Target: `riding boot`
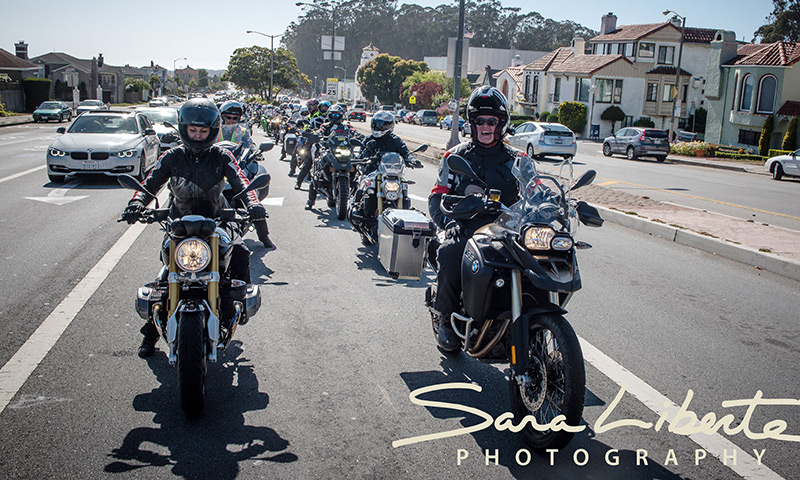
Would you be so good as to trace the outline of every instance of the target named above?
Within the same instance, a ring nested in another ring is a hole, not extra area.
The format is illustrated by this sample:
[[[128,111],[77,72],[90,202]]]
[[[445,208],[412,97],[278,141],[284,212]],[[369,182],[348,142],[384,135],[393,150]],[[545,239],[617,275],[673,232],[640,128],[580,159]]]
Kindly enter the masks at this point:
[[[438,345],[443,351],[450,352],[456,351],[459,347],[459,338],[454,331],[450,323],[450,315],[437,315],[437,320],[439,324],[438,329],[438,338],[437,336]]]
[[[140,330],[143,335],[143,339],[138,351],[138,356],[141,358],[151,357],[155,352],[155,346],[159,337],[158,331],[151,321],[147,321]]]

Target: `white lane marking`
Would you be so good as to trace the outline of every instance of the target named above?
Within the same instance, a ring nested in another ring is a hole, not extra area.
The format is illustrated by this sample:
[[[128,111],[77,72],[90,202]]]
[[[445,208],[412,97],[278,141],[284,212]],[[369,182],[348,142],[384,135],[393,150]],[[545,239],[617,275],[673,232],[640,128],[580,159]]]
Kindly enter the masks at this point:
[[[411,194],[410,194],[407,196],[413,200],[423,201],[427,202],[428,200],[428,198],[426,197],[422,197],[417,195]]]
[[[618,385],[622,386],[648,408],[659,416],[666,411],[677,412],[679,406],[628,370],[595,347],[583,338],[579,337],[585,360],[590,363]],[[756,459],[728,439],[717,433],[711,435],[703,434],[694,434],[687,436],[693,441],[723,463],[723,457],[725,450],[730,451],[738,450],[735,463],[725,465],[746,480],[785,480],[781,476],[763,464],[759,465]]]
[[[6,177],[0,178],[0,183],[6,182],[34,172],[41,170],[46,168],[46,164],[41,166],[37,167],[15,174]]]
[[[4,366],[0,370],[0,415],[37,367],[59,339],[65,330],[135,241],[145,228],[145,224],[138,223],[130,226],[120,238],[87,274],[59,304]],[[166,195],[163,191],[159,201],[166,202]]]
[[[53,204],[61,206],[81,199],[88,198],[88,196],[77,196],[67,197],[66,194],[72,189],[83,183],[83,179],[77,178],[66,184],[61,188],[57,188],[48,193],[47,197],[23,197],[26,199]]]
[[[268,197],[266,198],[260,202],[262,205],[269,206],[283,206],[284,199],[285,197]]]

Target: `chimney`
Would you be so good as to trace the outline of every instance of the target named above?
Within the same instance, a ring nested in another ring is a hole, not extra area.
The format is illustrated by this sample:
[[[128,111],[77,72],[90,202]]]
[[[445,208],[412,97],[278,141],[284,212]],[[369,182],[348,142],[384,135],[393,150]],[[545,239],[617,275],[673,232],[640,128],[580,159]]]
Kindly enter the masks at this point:
[[[581,56],[585,54],[585,42],[584,38],[580,37],[574,37],[572,41],[572,46],[573,56],[578,57],[576,56]]]
[[[711,49],[709,53],[706,76],[705,96],[712,100],[718,100],[725,92],[725,80],[722,65],[736,57],[738,49],[738,45],[733,31],[720,30],[715,33],[714,39],[710,44]]]
[[[600,34],[607,34],[615,30],[616,30],[616,26],[617,18],[612,12],[610,12],[602,17],[601,18],[601,23]]]
[[[671,22],[676,28],[680,29],[681,27],[681,21],[677,16],[673,16],[670,20],[670,24]]]
[[[21,59],[28,60],[28,44],[24,43],[23,39],[20,42],[15,44],[16,50],[16,56]]]
[[[517,67],[522,65],[522,63],[520,55],[515,55],[513,59],[512,60],[511,66],[513,67]]]

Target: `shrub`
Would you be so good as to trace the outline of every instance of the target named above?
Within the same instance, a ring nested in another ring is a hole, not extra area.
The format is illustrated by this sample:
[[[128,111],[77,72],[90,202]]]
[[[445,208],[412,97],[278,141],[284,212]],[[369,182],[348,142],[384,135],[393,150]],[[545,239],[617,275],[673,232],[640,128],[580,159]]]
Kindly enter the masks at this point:
[[[693,129],[692,131],[696,133],[705,133],[706,122],[707,116],[707,110],[701,107],[696,109],[694,113],[688,117],[687,122],[687,129],[690,124]]]
[[[615,126],[616,122],[620,122],[624,121],[626,116],[623,110],[619,106],[612,105],[602,112],[601,117],[602,120],[611,121],[612,123],[612,134],[615,130]]]
[[[718,158],[728,158],[736,160],[751,160],[766,161],[766,158],[764,156],[747,154],[732,153],[728,153],[722,152],[717,151],[714,156]]]
[[[797,147],[797,133],[799,121],[798,117],[793,117],[788,126],[787,131],[782,141],[781,148],[788,151],[794,151]]]
[[[152,90],[152,87],[149,83],[142,79],[137,79],[129,78],[125,80],[125,93],[139,92],[143,90]]]
[[[586,106],[578,102],[564,102],[559,106],[558,117],[558,122],[564,125],[577,134],[581,134],[586,126],[587,116]]]
[[[670,145],[670,153],[674,154],[690,156],[696,156],[697,151],[712,152],[712,146],[708,143],[695,141],[693,142],[680,142]]]
[[[768,157],[771,158],[777,156],[786,155],[790,155],[795,150],[788,150],[770,149],[768,153]]]
[[[49,99],[51,81],[50,79],[30,77],[23,79],[22,84],[26,102],[26,111],[33,111],[43,102]]]
[[[650,117],[647,117],[643,116],[636,120],[633,124],[634,127],[655,128],[655,124]]]
[[[12,116],[13,114],[12,112],[5,110],[5,107],[3,103],[1,101],[0,104],[0,117]]]
[[[762,129],[761,135],[759,140],[758,149],[759,155],[766,156],[768,152],[770,145],[770,139],[772,135],[774,126],[774,116],[770,115],[764,122]]]
[[[541,122],[549,122],[550,115],[552,114],[548,113],[550,112],[544,111],[540,113],[538,121]]]

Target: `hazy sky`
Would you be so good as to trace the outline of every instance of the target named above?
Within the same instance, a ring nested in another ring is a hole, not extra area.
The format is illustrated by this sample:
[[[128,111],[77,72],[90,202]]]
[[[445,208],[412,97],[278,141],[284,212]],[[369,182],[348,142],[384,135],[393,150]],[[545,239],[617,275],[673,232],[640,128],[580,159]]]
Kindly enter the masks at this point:
[[[297,20],[301,10],[292,0],[168,1],[139,0],[130,2],[119,2],[104,0],[74,0],[70,2],[50,0],[0,0],[0,11],[3,21],[0,30],[0,47],[14,54],[14,44],[23,39],[29,46],[29,56],[34,57],[51,51],[64,52],[79,58],[90,58],[102,52],[107,63],[115,65],[145,66],[152,61],[172,71],[174,60],[186,57],[193,68],[226,69],[231,53],[237,48],[258,45],[269,47],[270,39],[259,35],[247,34],[248,29],[270,34],[282,34],[290,22]],[[574,21],[595,30],[599,29],[601,16],[612,11],[618,18],[618,24],[656,23],[667,19],[660,12],[671,9],[686,17],[688,26],[734,30],[738,39],[751,40],[753,32],[763,23],[773,8],[772,0],[669,0],[639,2],[627,0],[606,0],[601,8],[596,0],[546,1],[518,0],[502,0],[505,6],[522,8],[522,12],[537,11],[546,18]],[[433,6],[449,2],[420,0],[416,2],[397,2]],[[178,60],[178,68],[185,67],[187,60]],[[346,48],[359,48],[364,46],[346,44]]]

